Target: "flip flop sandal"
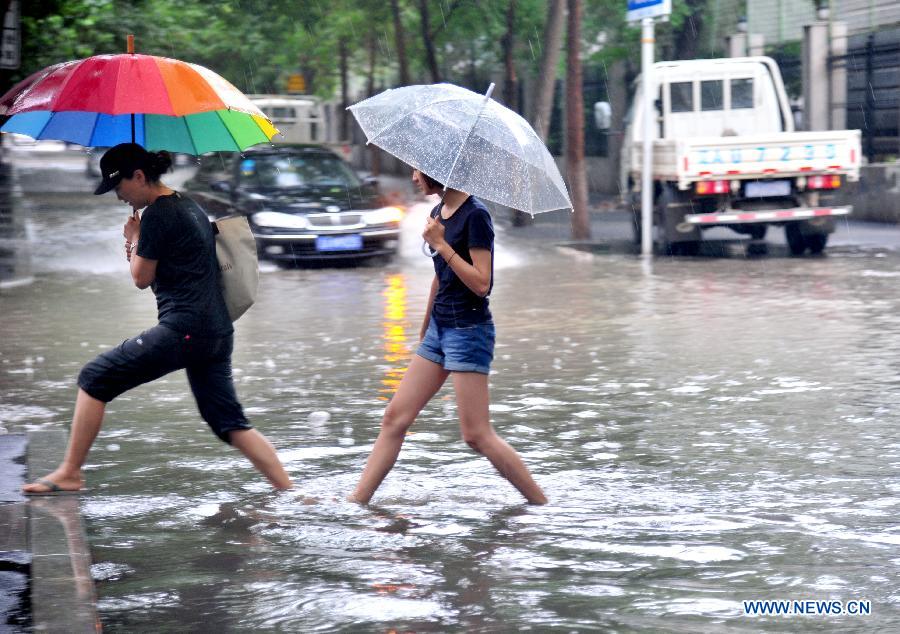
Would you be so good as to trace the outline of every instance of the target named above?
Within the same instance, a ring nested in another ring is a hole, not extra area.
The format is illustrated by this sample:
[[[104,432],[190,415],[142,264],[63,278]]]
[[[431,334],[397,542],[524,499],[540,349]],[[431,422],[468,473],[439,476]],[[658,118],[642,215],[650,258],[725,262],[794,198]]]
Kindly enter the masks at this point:
[[[53,496],[76,495],[85,493],[89,490],[83,488],[76,490],[64,490],[56,483],[46,479],[37,479],[33,482],[49,488],[47,491],[25,491],[23,495],[30,496]]]

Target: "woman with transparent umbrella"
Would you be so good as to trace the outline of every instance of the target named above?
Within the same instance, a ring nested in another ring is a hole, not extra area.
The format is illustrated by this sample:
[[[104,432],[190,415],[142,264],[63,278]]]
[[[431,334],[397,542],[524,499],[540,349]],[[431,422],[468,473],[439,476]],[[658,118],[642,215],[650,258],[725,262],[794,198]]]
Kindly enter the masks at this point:
[[[448,379],[452,377],[463,440],[475,451],[487,457],[495,468],[532,504],[544,504],[548,500],[515,450],[496,434],[490,423],[488,377],[496,333],[487,301],[493,285],[493,229],[489,212],[480,200],[456,189],[448,189],[419,170],[414,170],[412,180],[424,195],[439,194],[443,200],[431,211],[422,237],[433,252],[435,272],[420,333],[421,344],[383,416],[380,432],[358,483],[349,499],[367,504],[396,461],[406,433],[420,412]]]

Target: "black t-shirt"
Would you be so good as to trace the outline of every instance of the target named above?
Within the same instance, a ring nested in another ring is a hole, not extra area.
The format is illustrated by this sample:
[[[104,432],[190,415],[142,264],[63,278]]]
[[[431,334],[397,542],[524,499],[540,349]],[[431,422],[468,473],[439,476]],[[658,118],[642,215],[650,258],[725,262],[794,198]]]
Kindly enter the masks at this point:
[[[225,336],[234,332],[220,288],[218,263],[215,252],[214,234],[208,217],[194,201],[177,193],[160,197],[143,211],[137,255],[157,261],[156,277],[151,287],[157,299],[159,323],[182,333],[213,337]]]
[[[433,305],[432,316],[439,325],[446,327],[465,327],[490,322],[492,317],[488,307],[488,297],[480,297],[470,290],[457,276],[441,256],[435,256],[434,261],[435,273],[440,283]],[[439,219],[445,228],[445,239],[457,254],[467,262],[472,263],[470,248],[483,248],[491,251],[491,289],[493,285],[493,246],[494,232],[490,215],[483,203],[471,195],[448,220],[440,217],[441,203],[432,210],[431,217]]]

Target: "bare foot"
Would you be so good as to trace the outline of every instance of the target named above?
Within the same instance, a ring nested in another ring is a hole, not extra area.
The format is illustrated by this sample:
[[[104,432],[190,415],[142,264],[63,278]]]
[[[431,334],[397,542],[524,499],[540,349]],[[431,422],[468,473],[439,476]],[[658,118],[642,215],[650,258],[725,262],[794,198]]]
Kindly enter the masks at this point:
[[[84,485],[84,481],[80,474],[74,475],[65,474],[55,470],[54,472],[22,487],[22,491],[26,494],[36,494],[51,493],[57,491],[78,491],[83,489]]]

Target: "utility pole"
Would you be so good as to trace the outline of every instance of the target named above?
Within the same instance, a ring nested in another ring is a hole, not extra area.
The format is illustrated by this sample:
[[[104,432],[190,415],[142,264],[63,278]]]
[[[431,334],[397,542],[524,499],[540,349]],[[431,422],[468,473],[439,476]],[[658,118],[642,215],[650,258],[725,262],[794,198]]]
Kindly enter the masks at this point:
[[[641,72],[642,108],[643,112],[642,141],[641,209],[641,255],[647,257],[652,255],[653,246],[652,242],[653,202],[652,158],[653,142],[657,120],[654,102],[656,91],[652,74],[653,70],[655,39],[654,19],[658,17],[665,20],[671,12],[671,0],[628,0],[627,21],[641,21],[642,26],[641,47],[642,68]]]
[[[588,240],[591,236],[588,203],[587,179],[584,156],[584,116],[581,61],[580,57],[582,0],[568,0],[568,7],[566,93],[566,169],[568,177],[573,207],[572,222],[572,239],[577,240]]]

